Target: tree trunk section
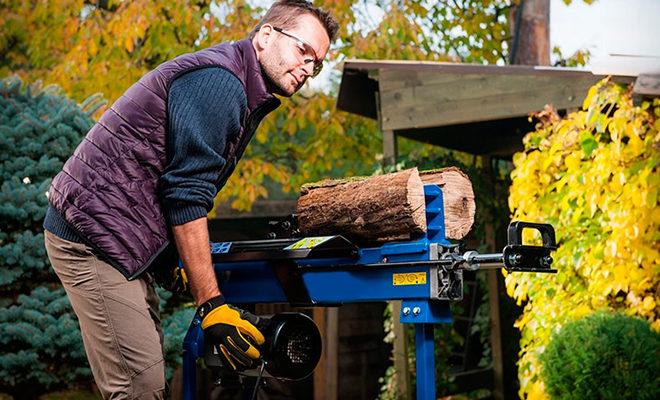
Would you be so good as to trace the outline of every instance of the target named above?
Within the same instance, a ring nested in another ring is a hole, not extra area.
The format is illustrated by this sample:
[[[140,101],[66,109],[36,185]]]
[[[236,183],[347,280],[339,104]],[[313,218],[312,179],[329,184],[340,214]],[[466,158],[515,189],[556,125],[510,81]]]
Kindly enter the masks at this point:
[[[528,65],[550,65],[549,17],[550,9],[550,0],[524,0],[518,5],[512,5],[510,13],[510,30],[512,39],[511,48],[515,53],[515,57],[511,60],[511,64]],[[522,14],[518,17],[518,13],[522,5]],[[520,26],[515,26],[519,20]]]
[[[468,177],[457,168],[451,168],[424,172],[420,175],[416,168],[384,175],[366,178],[351,178],[339,180],[328,180],[302,186],[297,208],[298,225],[302,234],[307,236],[334,235],[340,234],[357,243],[365,243],[412,239],[426,232],[425,202],[423,184],[437,184],[443,191],[443,201],[445,216],[446,237],[452,239],[460,239],[468,233],[474,221],[475,207],[473,189]]]
[[[416,168],[408,170],[374,177],[343,180],[328,180],[303,186],[297,208],[297,215],[300,232],[306,235],[328,235],[341,234],[352,240],[359,242],[406,240],[426,232],[425,205],[422,182]]]

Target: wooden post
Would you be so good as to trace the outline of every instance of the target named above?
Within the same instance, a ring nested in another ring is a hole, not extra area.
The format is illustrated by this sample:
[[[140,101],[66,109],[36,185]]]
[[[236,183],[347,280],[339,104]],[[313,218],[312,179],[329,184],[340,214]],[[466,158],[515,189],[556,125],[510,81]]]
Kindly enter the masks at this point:
[[[411,389],[410,375],[408,365],[408,351],[404,329],[404,325],[400,322],[399,318],[401,311],[401,301],[391,301],[392,315],[392,328],[395,336],[393,344],[393,360],[396,371],[396,381],[398,394],[398,398],[407,400],[411,399],[412,390]]]
[[[406,400],[411,399],[411,392],[410,377],[407,358],[408,352],[403,324],[400,322],[399,317],[401,310],[401,301],[391,301],[389,304],[392,310],[392,329],[395,337],[393,344],[393,361],[396,372],[396,377],[397,389],[399,398]],[[383,130],[383,166],[392,166],[396,164],[397,152],[397,148],[396,135],[393,130]],[[380,112],[380,106],[378,106],[379,114],[378,113],[379,124],[382,128],[382,122]]]
[[[383,165],[387,166],[396,165],[397,151],[396,135],[394,131],[390,130],[385,130],[387,131],[383,131]]]
[[[314,400],[336,400],[338,396],[338,308],[332,307],[315,307],[313,311],[314,320],[319,328],[323,342],[323,349],[320,361],[314,372]]]
[[[394,366],[396,370],[398,398],[406,400],[411,399],[412,395],[408,365],[408,352],[403,324],[400,321],[399,317],[401,310],[401,301],[389,301],[389,305],[392,311],[392,329],[395,336],[392,353]],[[382,119],[380,102],[380,98],[377,91],[376,96],[376,100],[378,123],[383,135],[383,167],[396,165],[397,152],[396,133],[392,130],[382,130]]]
[[[493,380],[494,384],[493,393],[494,400],[504,400],[503,354],[502,349],[500,318],[499,299],[498,270],[487,270],[487,277],[488,295],[490,311],[490,325],[491,335],[490,333],[493,363]],[[486,232],[493,231],[492,225],[488,224],[485,230]]]
[[[325,400],[326,386],[325,388],[326,376],[326,365],[325,356],[328,350],[326,341],[327,339],[327,333],[326,308],[322,307],[317,307],[313,309],[313,319],[319,330],[323,343],[323,347],[321,357],[317,366],[314,371],[313,377],[314,399],[317,400]]]
[[[488,295],[490,315],[490,336],[493,364],[493,380],[494,384],[493,393],[494,400],[504,400],[504,394],[503,354],[502,348],[501,329],[498,280],[499,280],[499,270],[487,270],[487,277]],[[488,252],[496,252],[496,244],[495,233],[493,224],[489,221],[485,226],[485,240]],[[491,164],[492,160],[490,156],[483,156],[482,159],[485,173],[490,177],[491,181],[495,179]]]
[[[396,133],[392,130],[383,130],[383,117],[381,114],[381,101],[380,97],[379,92],[376,92],[375,95],[377,115],[378,125],[382,132],[383,138],[383,158],[382,162],[384,167],[387,166],[392,166],[396,164],[397,152]]]

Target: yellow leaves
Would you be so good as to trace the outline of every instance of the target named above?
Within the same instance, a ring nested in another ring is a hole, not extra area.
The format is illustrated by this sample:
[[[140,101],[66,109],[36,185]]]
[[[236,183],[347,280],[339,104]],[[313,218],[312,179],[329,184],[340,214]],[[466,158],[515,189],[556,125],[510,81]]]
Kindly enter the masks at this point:
[[[660,319],[653,321],[651,325],[652,329],[656,332],[660,332]]]
[[[527,400],[549,400],[549,397],[545,393],[544,386],[541,380],[535,382],[531,382],[529,386],[529,391],[527,394]]]
[[[568,170],[568,172],[575,172],[580,169],[581,158],[579,154],[575,153],[571,153],[565,158],[564,162]]]
[[[543,389],[538,378],[538,356],[549,340],[551,332],[567,321],[601,309],[615,309],[646,318],[660,331],[660,295],[656,288],[660,287],[660,213],[658,194],[660,183],[658,144],[660,140],[655,113],[660,113],[660,101],[644,110],[634,106],[623,89],[609,82],[602,82],[590,89],[581,111],[569,114],[566,118],[529,135],[524,142],[529,153],[515,154],[509,202],[515,219],[538,221],[553,221],[561,246],[553,256],[558,274],[552,278],[534,276],[530,274],[507,274],[505,281],[508,294],[519,303],[528,302],[516,325],[522,331],[520,367],[521,393],[523,397],[543,396]],[[548,143],[534,148],[530,138],[542,136]],[[616,104],[616,111],[612,114],[605,114],[609,104]],[[588,119],[593,126],[585,126]]]
[[[134,47],[133,40],[130,36],[126,36],[124,39],[124,46],[129,53],[131,53],[132,52]]]
[[[91,39],[93,40],[89,40],[87,46],[88,51],[91,57],[93,57],[96,55],[98,50],[95,40]]]
[[[656,306],[656,300],[651,296],[646,296],[643,301],[642,306],[643,309],[648,312],[654,310]]]
[[[593,85],[589,90],[586,97],[585,98],[582,105],[582,109],[585,110],[589,109],[593,100],[595,95],[599,92],[600,85]]]
[[[593,311],[589,306],[585,304],[582,304],[572,310],[571,311],[573,319],[578,319],[585,316],[589,314]]]

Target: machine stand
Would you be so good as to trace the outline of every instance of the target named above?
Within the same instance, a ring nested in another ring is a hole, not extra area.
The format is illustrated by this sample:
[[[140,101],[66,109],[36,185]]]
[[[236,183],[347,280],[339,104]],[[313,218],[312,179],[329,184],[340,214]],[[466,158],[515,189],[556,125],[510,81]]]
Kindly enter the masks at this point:
[[[401,323],[412,323],[415,327],[416,376],[416,400],[422,400],[435,399],[435,354],[434,331],[434,324],[445,323],[451,323],[452,319],[448,302],[442,301],[423,299],[415,299],[411,300],[403,300],[400,317]]]
[[[435,365],[434,342],[434,325],[429,323],[423,323],[419,324],[415,324],[415,338],[416,360],[416,400],[426,400],[435,399]]]
[[[201,328],[201,319],[196,315],[193,320],[189,329],[184,339],[183,346],[183,354],[182,358],[183,370],[183,389],[182,398],[185,400],[192,400],[196,399],[197,391],[196,379],[197,375],[197,359],[203,356],[204,341],[203,340],[203,332]]]

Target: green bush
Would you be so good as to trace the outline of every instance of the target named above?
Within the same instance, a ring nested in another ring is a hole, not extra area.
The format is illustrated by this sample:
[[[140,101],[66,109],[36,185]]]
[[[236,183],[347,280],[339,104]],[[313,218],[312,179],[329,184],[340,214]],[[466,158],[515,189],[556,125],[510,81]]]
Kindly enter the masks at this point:
[[[51,86],[43,89],[36,85],[26,86],[17,78],[0,79],[0,220],[0,339],[0,391],[10,393],[16,398],[32,398],[50,389],[75,385],[92,379],[85,356],[77,321],[66,296],[49,264],[45,251],[42,224],[48,202],[46,193],[52,178],[59,170],[93,123],[91,114],[99,104],[99,97],[91,97],[82,107],[64,96],[57,87]]]
[[[660,398],[660,334],[653,331],[647,321],[617,313],[597,313],[565,325],[560,331],[552,336],[548,346],[540,358],[542,365],[542,376],[548,393],[553,400],[574,399],[619,399],[654,400]]]

